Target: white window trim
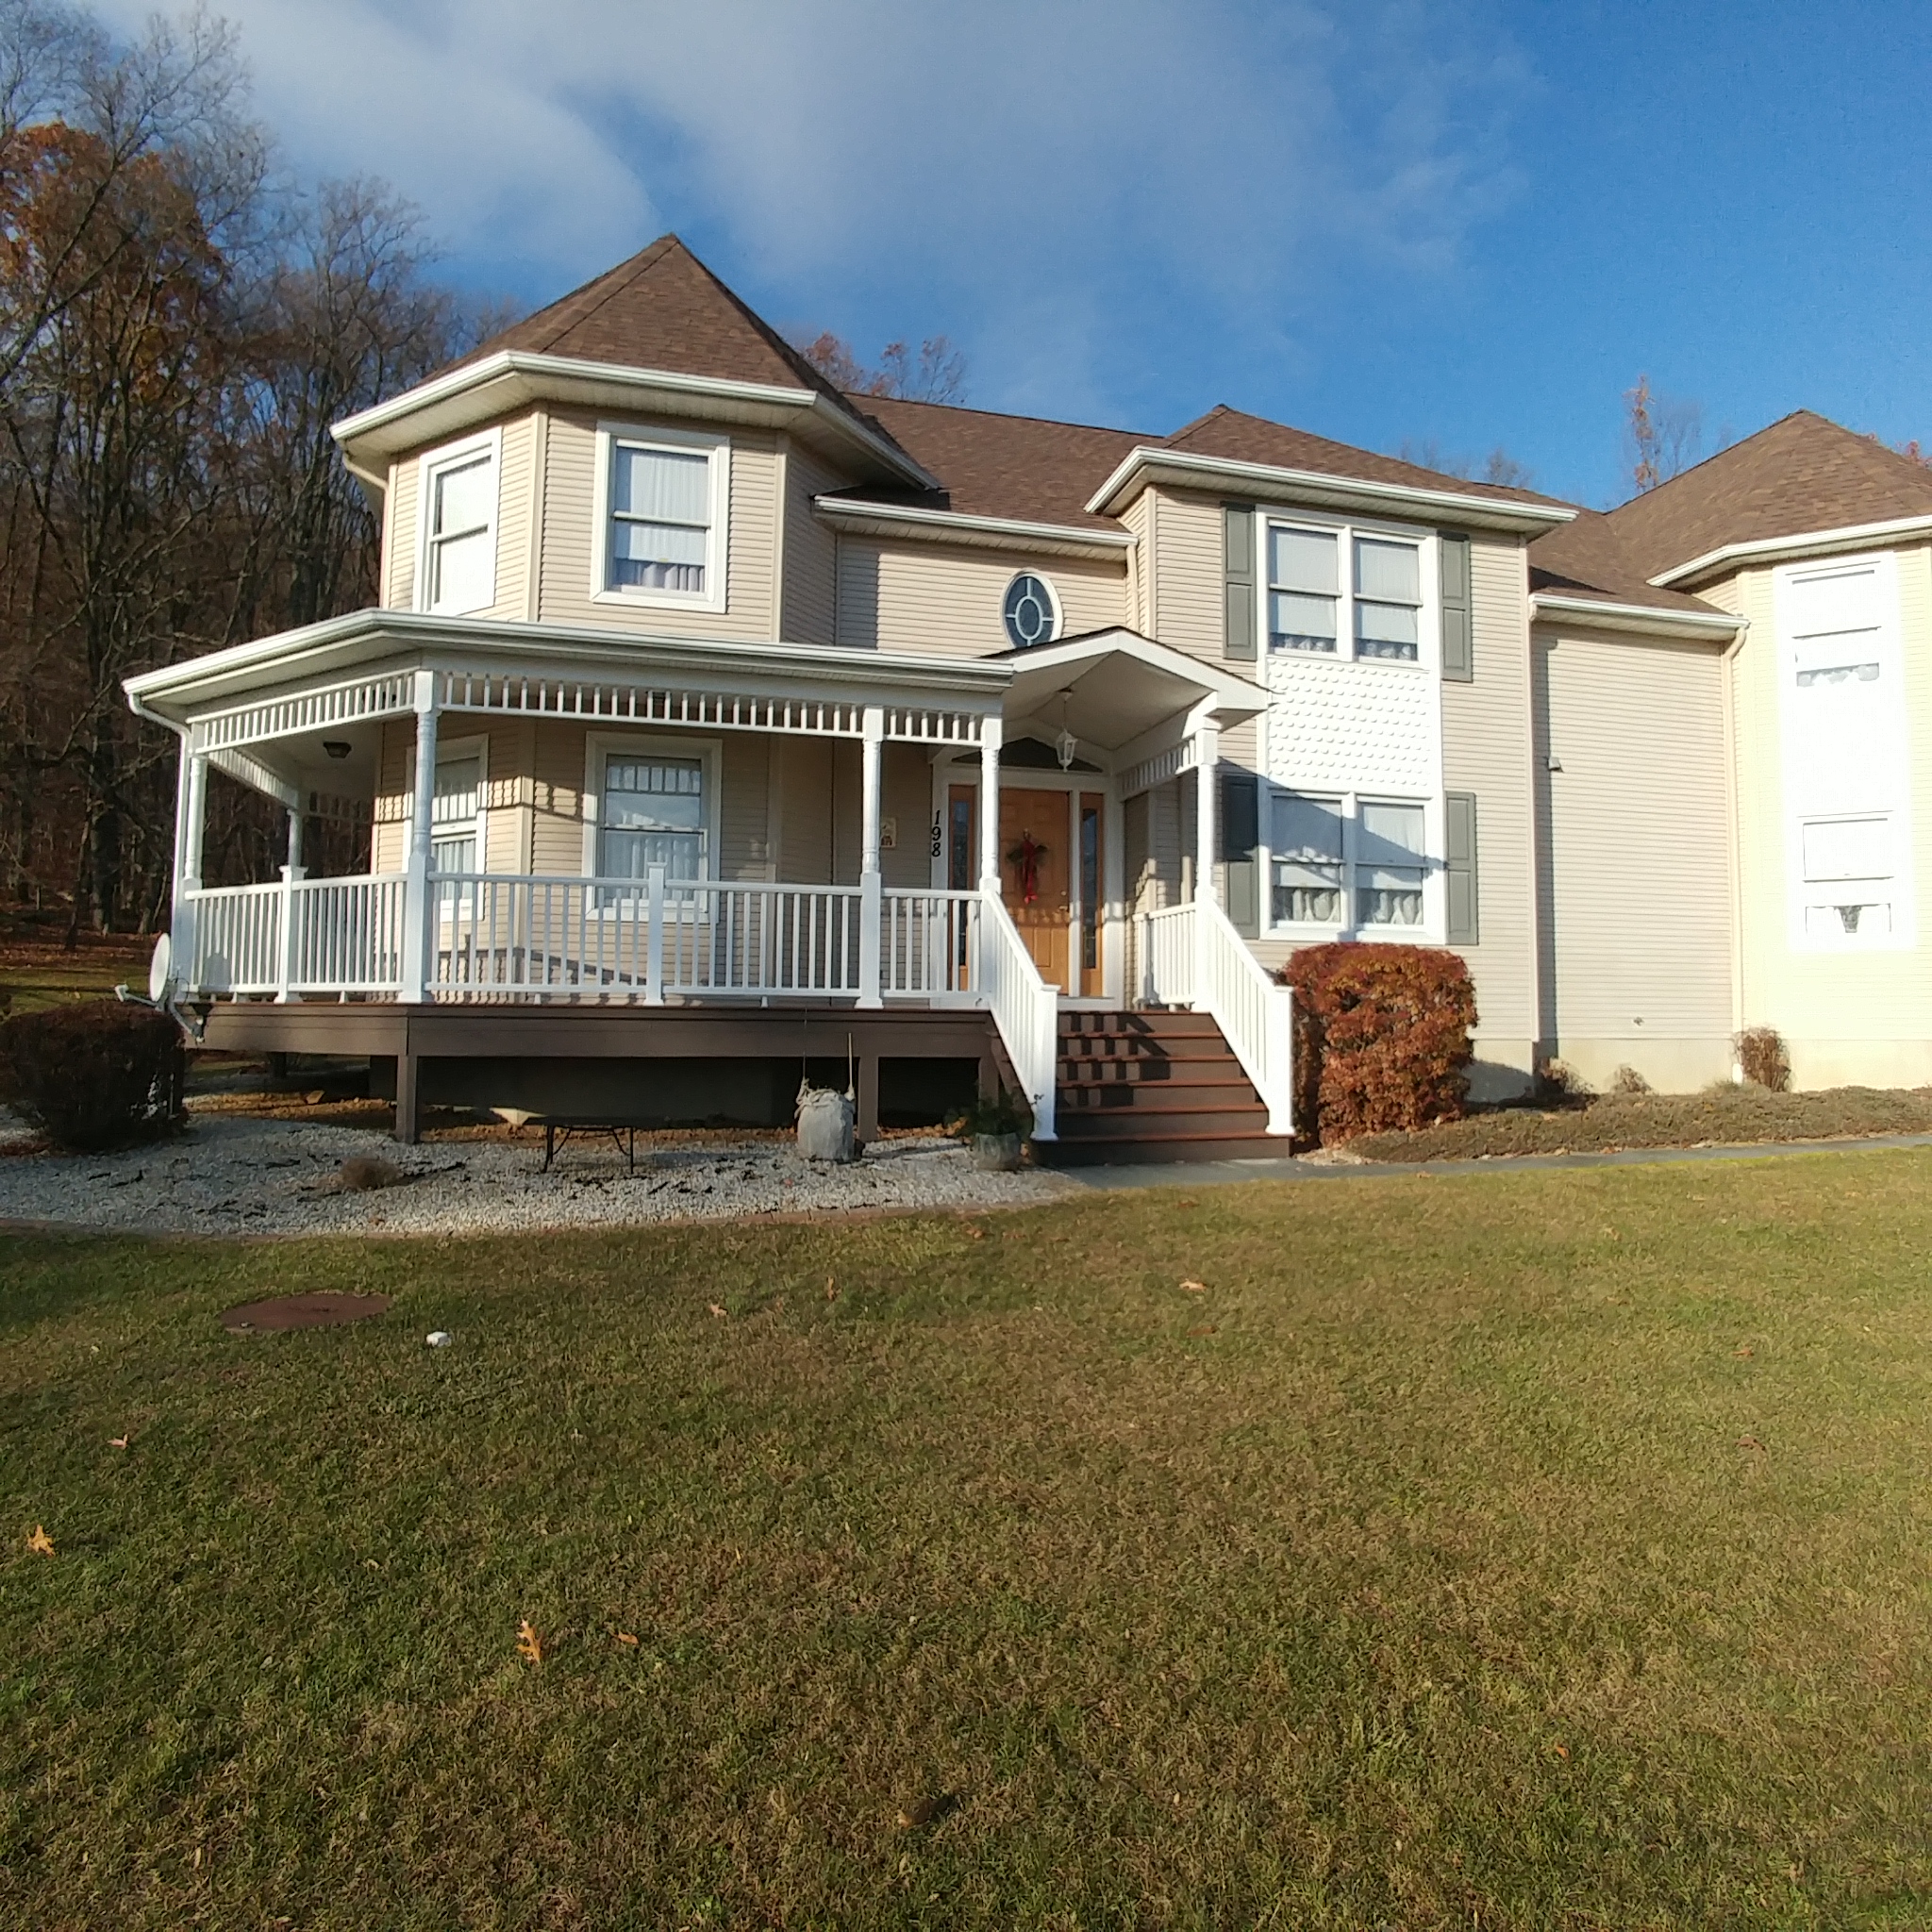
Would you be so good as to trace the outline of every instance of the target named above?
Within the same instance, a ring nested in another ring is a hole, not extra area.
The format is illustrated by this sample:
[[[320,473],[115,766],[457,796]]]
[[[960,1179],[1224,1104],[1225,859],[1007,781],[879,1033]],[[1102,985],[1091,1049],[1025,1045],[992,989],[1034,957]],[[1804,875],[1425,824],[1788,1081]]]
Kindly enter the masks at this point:
[[[1915,950],[1918,941],[1914,883],[1915,845],[1908,744],[1906,740],[1906,692],[1896,552],[1882,551],[1811,559],[1776,568],[1773,580],[1778,697],[1781,726],[1780,776],[1787,891],[1787,943],[1790,951],[1803,954],[1868,954]],[[1857,804],[1840,802],[1829,806],[1790,796],[1790,761],[1799,642],[1790,620],[1789,587],[1801,579],[1874,568],[1881,608],[1874,641],[1882,683],[1893,695],[1886,709],[1887,741],[1873,746],[1874,786],[1870,796]],[[1804,828],[1807,824],[1876,817],[1889,819],[1893,872],[1884,884],[1890,915],[1887,931],[1811,931],[1809,914],[1812,907],[1853,902],[1830,883],[1807,881],[1804,865]]]
[[[596,877],[598,835],[601,824],[604,761],[610,754],[700,758],[703,763],[703,844],[701,880],[708,882],[720,878],[720,854],[722,741],[717,739],[632,732],[587,732],[583,808],[584,834],[582,870],[584,877]]]
[[[419,459],[416,510],[416,564],[412,608],[421,613],[449,616],[467,615],[495,608],[496,598],[502,472],[502,431],[500,425],[424,454]],[[430,601],[431,527],[435,476],[441,471],[461,465],[487,452],[491,459],[489,524],[488,528],[491,565],[490,596],[484,603],[457,609],[435,609]]]
[[[1042,570],[1031,565],[1024,565],[1013,571],[1003,585],[1000,594],[998,611],[1001,637],[1006,646],[1014,649],[1038,649],[1059,641],[1064,629],[1064,614],[1057,585]],[[1023,577],[1030,577],[1045,590],[1051,619],[1049,634],[1034,645],[1019,646],[1007,629],[1005,607],[1014,586]]]
[[[1437,531],[1372,519],[1343,518],[1318,512],[1258,510],[1256,553],[1257,636],[1262,662],[1271,655],[1320,662],[1367,665],[1378,672],[1437,675],[1441,660],[1441,564]],[[1271,529],[1307,529],[1335,534],[1338,541],[1337,650],[1333,653],[1273,652],[1269,619]],[[1418,655],[1415,660],[1361,657],[1357,654],[1353,539],[1357,537],[1412,542],[1419,551]]]
[[[1297,785],[1266,780],[1257,859],[1261,865],[1262,936],[1300,945],[1341,940],[1446,945],[1446,808],[1443,797],[1418,798],[1377,788],[1357,791],[1316,784]],[[1276,921],[1274,915],[1273,832],[1274,797],[1284,794],[1339,802],[1341,822],[1342,918],[1331,924]],[[1357,918],[1357,880],[1360,807],[1364,804],[1420,806],[1424,813],[1423,916],[1421,924],[1411,926],[1360,924]]]
[[[654,425],[602,421],[596,430],[590,595],[591,602],[609,606],[669,608],[722,613],[727,609],[728,523],[730,486],[730,441],[719,434]],[[706,591],[700,593],[611,584],[610,484],[615,448],[619,443],[678,454],[705,451],[709,457],[710,517],[706,557]]]

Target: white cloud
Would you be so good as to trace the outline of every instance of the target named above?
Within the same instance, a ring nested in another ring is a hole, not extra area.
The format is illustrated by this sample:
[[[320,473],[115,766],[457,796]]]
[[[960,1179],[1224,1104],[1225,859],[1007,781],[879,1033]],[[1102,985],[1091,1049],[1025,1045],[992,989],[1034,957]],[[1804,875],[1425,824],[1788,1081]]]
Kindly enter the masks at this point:
[[[1321,304],[1360,298],[1363,282],[1423,283],[1457,264],[1467,234],[1508,194],[1498,130],[1527,79],[1499,29],[1407,1],[976,0],[965,7],[890,0],[225,0],[254,73],[258,108],[298,163],[320,173],[379,173],[425,208],[433,231],[474,279],[546,299],[679,223],[701,231],[720,268],[783,319],[953,334],[1010,401],[1106,407],[1095,358],[1118,362],[1120,315],[1157,299],[1186,306],[1208,327],[1281,345]],[[104,11],[131,28],[150,0],[108,0]]]

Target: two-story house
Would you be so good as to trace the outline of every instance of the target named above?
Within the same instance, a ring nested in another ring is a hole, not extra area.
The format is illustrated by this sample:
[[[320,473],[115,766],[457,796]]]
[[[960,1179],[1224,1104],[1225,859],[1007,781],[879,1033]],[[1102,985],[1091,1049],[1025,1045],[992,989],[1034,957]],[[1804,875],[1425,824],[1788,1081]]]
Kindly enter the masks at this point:
[[[1034,1108],[1041,1142],[1061,1159],[1274,1152],[1291,1124],[1287,998],[1269,972],[1295,946],[1341,935],[1453,946],[1470,961],[1481,1011],[1475,1091],[1507,1095],[1558,1053],[1590,1077],[1628,1062],[1663,1086],[1726,1076],[1738,1025],[1785,1027],[1803,1078],[1865,1077],[1925,1048],[1910,888],[1926,690],[1932,474],[1814,418],[1794,418],[1608,518],[1524,491],[1469,483],[1221,408],[1164,438],[838,392],[669,237],[416,388],[336,427],[344,459],[383,511],[380,606],[131,679],[129,701],[182,741],[172,971],[214,1044],[358,1056],[394,1074],[400,1134],[430,1100],[609,1120],[784,1119],[802,1059],[857,1064],[862,1121],[1001,1081]],[[276,798],[289,810],[289,864],[275,882],[209,888],[199,874],[210,769]],[[303,867],[304,829],[326,816],[368,828],[357,874],[322,877]]]

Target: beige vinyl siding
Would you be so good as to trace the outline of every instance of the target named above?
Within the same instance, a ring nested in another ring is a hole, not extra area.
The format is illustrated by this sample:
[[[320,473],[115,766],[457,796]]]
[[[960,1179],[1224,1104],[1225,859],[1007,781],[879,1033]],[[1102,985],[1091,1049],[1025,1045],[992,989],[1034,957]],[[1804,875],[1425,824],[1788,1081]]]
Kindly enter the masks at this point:
[[[387,496],[386,565],[382,593],[383,608],[408,610],[414,606],[419,470],[419,458],[411,456],[391,463]]]
[[[1478,941],[1456,947],[1469,964],[1477,997],[1478,1092],[1510,1085],[1505,1069],[1524,1077],[1531,1074],[1539,1031],[1534,837],[1535,827],[1526,553],[1517,541],[1475,536],[1471,544],[1474,680],[1441,682],[1444,790],[1474,794],[1476,799]]]
[[[917,744],[889,743],[883,747],[881,813],[894,822],[896,844],[880,852],[882,880],[886,886],[913,889],[929,887],[933,880],[929,830],[933,793],[932,768],[924,751]]]
[[[524,749],[528,728],[521,722],[446,713],[439,720],[439,758],[447,758],[455,745],[478,746],[483,764],[484,870],[514,873],[522,869],[522,828],[519,808],[526,797]],[[376,873],[399,873],[408,869],[416,724],[410,718],[387,720],[382,727],[373,812],[372,866]]]
[[[1125,596],[1126,625],[1143,636],[1154,635],[1149,609],[1151,491],[1142,491],[1123,511],[1119,520],[1136,541],[1128,556],[1128,571]]]
[[[1063,637],[1122,625],[1126,620],[1124,561],[948,547],[932,543],[890,544],[880,540],[845,536],[839,544],[838,641],[843,646],[953,658],[988,656],[1009,648],[1001,615],[1005,591],[1015,575],[1024,570],[1048,578],[1059,601]]]
[[[1778,641],[1772,569],[1750,570],[1699,592],[1707,600],[1747,617],[1750,626],[1733,662],[1731,678],[1741,940],[1739,963],[1740,1013],[1743,1024],[1774,1025],[1787,1039],[1797,1086],[1821,1087],[1841,1084],[1919,1085],[1932,1078],[1932,551],[1922,544],[1895,551],[1907,744],[1912,874],[1919,942],[1913,949],[1867,953],[1794,951],[1790,942]]]
[[[381,727],[376,780],[372,817],[372,868],[377,874],[398,874],[406,869],[408,858],[409,799],[408,777],[415,733],[414,718],[387,720]]]
[[[1657,1087],[1684,1091],[1725,1074],[1731,1058],[1730,901],[1721,652],[1708,645],[1571,634],[1539,628],[1535,646],[1547,722],[1543,754],[1560,768],[1543,772],[1554,1050],[1593,1085],[1605,1085],[1619,1065],[1629,1064]]]
[[[542,531],[539,621],[623,631],[769,641],[772,631],[778,463],[776,440],[768,433],[735,429],[731,434],[725,610],[722,612],[667,605],[603,601],[592,596],[593,559],[602,558],[603,532],[593,527],[598,422],[611,419],[586,411],[558,411],[548,418],[541,512]]]
[[[1221,498],[1204,498],[1149,490],[1150,520],[1154,534],[1152,546],[1152,634],[1158,641],[1201,658],[1222,660],[1224,650],[1224,515]]]
[[[813,498],[833,490],[841,479],[812,453],[790,442],[785,460],[786,491],[781,612],[778,635],[787,641],[829,644],[835,641],[839,550],[838,535],[816,516]]]

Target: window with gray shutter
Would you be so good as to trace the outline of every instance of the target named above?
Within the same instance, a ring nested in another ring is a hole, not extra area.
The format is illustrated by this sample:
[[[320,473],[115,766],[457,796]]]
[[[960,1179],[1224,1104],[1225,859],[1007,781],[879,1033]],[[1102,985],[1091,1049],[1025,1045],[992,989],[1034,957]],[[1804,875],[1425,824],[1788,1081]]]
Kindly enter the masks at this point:
[[[1261,928],[1257,850],[1259,842],[1258,779],[1254,774],[1233,773],[1222,776],[1220,797],[1220,835],[1225,884],[1225,910],[1236,930],[1245,937],[1256,937]]]
[[[1452,681],[1473,681],[1473,611],[1470,539],[1465,535],[1441,532],[1439,541],[1441,558],[1441,676]]]
[[[1224,506],[1224,654],[1229,658],[1253,659],[1257,657],[1256,607],[1255,507],[1251,505],[1227,504]]]
[[[1451,944],[1474,945],[1479,942],[1476,800],[1474,793],[1448,792],[1445,801],[1446,941]]]

